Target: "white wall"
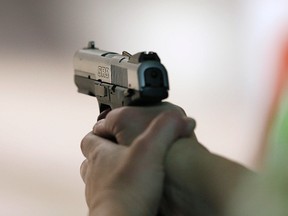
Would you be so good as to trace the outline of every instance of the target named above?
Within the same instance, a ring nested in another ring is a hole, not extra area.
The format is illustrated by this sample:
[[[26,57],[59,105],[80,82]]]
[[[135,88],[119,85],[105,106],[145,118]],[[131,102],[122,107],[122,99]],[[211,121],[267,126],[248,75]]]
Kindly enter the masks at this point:
[[[91,128],[96,120],[98,113],[97,101],[93,98],[78,94],[73,83],[72,57],[76,50],[86,45],[87,41],[94,39],[100,48],[119,52],[126,50],[132,53],[145,50],[152,50],[158,53],[169,72],[171,89],[169,101],[182,106],[188,114],[197,120],[197,133],[200,141],[214,152],[253,167],[253,159],[257,150],[273,82],[278,37],[288,13],[286,1],[261,1],[213,0],[195,1],[181,0],[151,1],[106,0],[34,1],[2,0],[0,10],[0,174],[0,214],[13,216],[50,215],[85,215],[87,211],[84,196],[84,187],[79,175],[79,167],[83,159],[79,148],[80,140]]]

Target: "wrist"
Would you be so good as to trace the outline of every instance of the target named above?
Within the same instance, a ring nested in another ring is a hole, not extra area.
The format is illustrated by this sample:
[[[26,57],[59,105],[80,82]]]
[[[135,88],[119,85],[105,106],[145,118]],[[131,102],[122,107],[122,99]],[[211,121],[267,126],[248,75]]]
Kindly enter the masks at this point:
[[[106,216],[115,216],[113,215],[126,216],[124,215],[130,216],[132,214],[129,214],[128,210],[123,203],[123,198],[119,197],[117,197],[117,194],[109,192],[98,191],[98,192],[88,199],[87,198],[87,202],[89,209],[89,216],[99,216],[97,215]]]
[[[114,215],[121,216],[133,216],[126,211],[128,210],[122,207],[124,206],[117,204],[119,203],[107,202],[102,202],[92,208],[89,208],[89,216],[100,216],[98,215],[105,216],[116,216]]]
[[[98,192],[98,197],[93,200],[94,201],[89,203],[89,216],[116,216],[114,215],[121,216],[147,216],[152,215],[150,210],[140,205],[138,205],[134,201],[136,200],[132,200],[128,197],[118,196],[122,193],[115,193],[101,194],[101,196]]]

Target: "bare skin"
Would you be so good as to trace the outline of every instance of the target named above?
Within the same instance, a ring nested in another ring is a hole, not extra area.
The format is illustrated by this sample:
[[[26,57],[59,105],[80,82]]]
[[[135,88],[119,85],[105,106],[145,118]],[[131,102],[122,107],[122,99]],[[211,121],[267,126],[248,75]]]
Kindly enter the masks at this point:
[[[164,160],[161,184],[158,183],[156,188],[162,186],[160,196],[158,191],[157,205],[153,210],[151,215],[156,215],[156,211],[160,205],[160,199],[162,196],[161,205],[161,211],[163,215],[196,215],[200,216],[217,215],[222,215],[226,204],[234,192],[239,183],[239,179],[247,175],[251,175],[250,171],[240,165],[211,153],[198,142],[193,130],[195,123],[190,119],[190,136],[185,138],[179,134],[177,139],[166,139],[170,132],[161,129],[166,127],[165,124],[173,125],[175,122],[168,120],[163,124],[156,124],[153,128],[154,133],[150,134],[147,140],[157,146],[157,142],[163,144],[168,142],[169,150],[165,151],[167,153],[160,158]],[[177,114],[185,119],[185,114],[182,109],[174,105],[166,103],[155,107],[125,107],[111,111],[105,118],[97,122],[93,129],[95,135],[94,139],[103,146],[107,144],[116,148],[120,148],[134,146],[138,139],[137,137],[142,134],[145,129],[151,129],[151,124],[160,113],[169,111]],[[90,194],[86,194],[88,206],[92,199]],[[96,179],[95,175],[89,175],[88,179]],[[141,151],[137,157],[138,157],[147,151]],[[140,172],[144,175],[141,171],[146,170],[143,166]],[[133,124],[128,120],[133,118]],[[158,135],[162,130],[162,136]],[[150,160],[154,158],[152,153]],[[179,127],[174,125],[174,129]],[[174,140],[172,145],[170,140]],[[92,194],[94,190],[89,190]],[[89,184],[86,183],[87,189]],[[164,185],[162,181],[166,181]]]
[[[86,158],[81,167],[81,175],[86,185],[86,198],[89,209],[89,216],[97,215],[110,216],[111,215],[127,216],[156,215],[161,199],[163,191],[164,175],[164,158],[168,150],[175,141],[180,137],[189,136],[194,126],[194,121],[188,118],[182,116],[175,112],[168,112],[160,115],[150,122],[147,128],[141,133],[128,145],[116,145],[112,142],[90,133],[83,139],[81,146],[83,154]]]

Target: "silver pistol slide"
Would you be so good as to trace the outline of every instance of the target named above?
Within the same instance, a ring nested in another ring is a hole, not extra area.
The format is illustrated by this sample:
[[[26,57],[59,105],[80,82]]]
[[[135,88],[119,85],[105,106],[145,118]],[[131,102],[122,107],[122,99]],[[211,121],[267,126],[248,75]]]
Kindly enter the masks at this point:
[[[134,55],[132,55],[125,51],[121,54],[102,50],[96,48],[94,42],[89,42],[88,47],[78,50],[74,56],[74,80],[79,92],[85,94],[96,97],[98,101],[100,112],[102,112],[109,108],[112,109],[123,106],[139,106],[152,105],[159,102],[168,97],[169,84],[167,71],[161,63],[160,59],[155,52],[140,52]]]

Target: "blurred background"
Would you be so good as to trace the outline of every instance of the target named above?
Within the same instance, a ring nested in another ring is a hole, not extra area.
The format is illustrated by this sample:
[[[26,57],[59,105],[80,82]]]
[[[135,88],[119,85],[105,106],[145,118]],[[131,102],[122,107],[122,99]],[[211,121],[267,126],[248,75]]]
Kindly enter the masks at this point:
[[[156,51],[168,70],[171,90],[168,101],[182,106],[190,117],[194,117],[197,121],[196,133],[200,141],[212,151],[250,167],[256,168],[267,114],[273,93],[279,60],[281,44],[288,31],[288,2],[284,0],[180,0],[174,1],[170,0],[146,1],[130,0],[66,0],[1,0],[0,5],[0,199],[0,214],[13,216],[50,215],[87,215],[84,193],[84,186],[80,177],[79,168],[83,158],[80,149],[80,141],[91,129],[99,113],[96,98],[78,94],[73,81],[73,56],[76,50],[86,46],[88,41],[94,40],[99,48],[120,53],[124,50],[134,53],[141,51]]]

